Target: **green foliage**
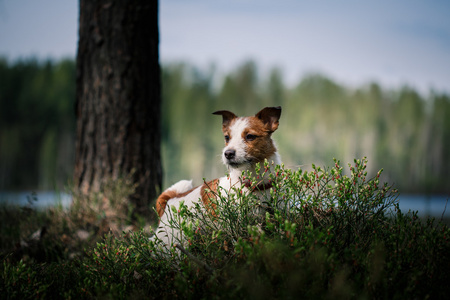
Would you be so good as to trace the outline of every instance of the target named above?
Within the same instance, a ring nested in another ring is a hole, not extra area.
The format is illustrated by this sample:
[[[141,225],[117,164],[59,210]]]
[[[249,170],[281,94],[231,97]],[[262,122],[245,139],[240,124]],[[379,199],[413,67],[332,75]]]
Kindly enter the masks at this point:
[[[446,254],[450,247],[448,239],[449,229],[443,225],[434,225],[432,220],[422,223],[415,213],[406,215],[400,211],[396,202],[396,191],[386,184],[380,184],[380,171],[372,178],[367,178],[367,160],[363,158],[349,165],[349,176],[345,175],[339,161],[335,160],[335,167],[328,169],[312,166],[312,171],[292,170],[279,167],[271,177],[273,187],[268,198],[261,204],[252,194],[246,195],[240,188],[230,194],[218,191],[215,214],[203,213],[199,207],[195,213],[180,209],[183,218],[189,220],[177,225],[184,231],[187,241],[185,245],[190,255],[179,257],[173,253],[168,260],[177,260],[177,268],[186,264],[197,269],[196,282],[208,282],[201,290],[191,283],[191,275],[184,279],[181,292],[176,285],[174,293],[190,291],[190,297],[261,298],[294,298],[300,296],[307,298],[377,298],[444,297],[449,291],[445,283],[448,279],[446,271],[450,266],[450,260]]]
[[[119,235],[124,230],[130,230],[134,228],[145,228],[141,218],[131,217],[131,211],[127,199],[134,191],[135,185],[131,181],[131,175],[104,183],[99,191],[88,195],[73,193],[73,204],[68,208],[56,207],[45,210],[35,210],[32,205],[26,207],[6,206],[0,206],[0,273],[0,294],[8,299],[41,298],[88,298],[93,292],[87,290],[84,282],[91,274],[89,269],[85,268],[87,256],[99,241],[103,240],[104,234],[109,233]],[[35,196],[31,196],[30,202],[39,201]]]
[[[72,174],[74,157],[75,117],[74,111],[75,93],[75,63],[71,60],[63,60],[56,63],[49,61],[39,62],[33,59],[18,61],[12,64],[0,58],[0,76],[1,80],[0,93],[0,189],[44,189],[63,188]]]
[[[67,299],[76,295],[77,299],[87,298],[87,294],[85,289],[82,284],[86,274],[79,263],[74,261],[55,263],[26,263],[21,260],[17,263],[12,263],[7,259],[2,261],[0,288],[2,295],[5,299],[33,299],[42,298],[46,299],[50,298],[55,299],[62,298]]]
[[[214,70],[202,71],[186,64],[170,64],[163,66],[163,127],[163,161],[165,172],[165,181],[167,185],[182,179],[189,178],[199,181],[203,178],[217,178],[224,172],[217,156],[223,145],[220,132],[220,121],[209,113],[221,109],[228,109],[240,115],[251,115],[264,106],[283,106],[283,111],[279,129],[274,135],[280,153],[287,167],[309,165],[313,162],[324,165],[329,157],[335,156],[342,160],[348,161],[355,157],[366,156],[373,162],[367,171],[372,175],[383,166],[390,165],[389,169],[385,171],[383,180],[395,185],[404,193],[449,193],[450,161],[446,153],[450,153],[450,96],[431,91],[426,97],[409,87],[402,87],[396,90],[386,90],[374,83],[351,89],[318,74],[306,75],[294,88],[284,85],[281,70],[273,69],[266,78],[259,76],[256,64],[249,61],[224,77],[223,82],[217,83],[217,74]]]
[[[218,178],[223,172],[218,154],[223,144],[219,121],[211,112],[222,109],[231,110],[240,115],[251,115],[264,106],[283,106],[280,128],[274,136],[286,166],[310,165],[312,161],[324,165],[328,158],[334,156],[347,161],[354,157],[367,156],[373,162],[367,172],[372,175],[383,166],[391,166],[384,174],[384,180],[395,184],[402,192],[435,193],[450,193],[448,182],[450,174],[450,100],[447,94],[431,92],[425,97],[409,86],[393,90],[384,90],[375,83],[351,89],[318,74],[306,75],[296,86],[290,87],[284,84],[281,70],[273,69],[265,76],[261,76],[256,63],[251,61],[243,64],[228,74],[221,75],[214,67],[202,70],[184,63],[162,65],[162,151],[166,186],[186,177],[199,181],[203,178]],[[62,188],[71,177],[74,159],[75,119],[75,63],[69,60],[40,62],[32,59],[10,63],[0,58],[0,145],[0,189],[43,189]]]
[[[131,220],[126,197],[135,188],[126,181],[107,183],[99,193],[85,197],[79,194],[69,212],[59,208],[39,213],[28,208],[16,210],[0,206],[0,294],[10,299],[37,298],[149,298],[392,298],[443,298],[448,295],[449,244],[450,229],[432,219],[420,220],[415,213],[403,214],[396,203],[396,191],[380,181],[380,177],[395,183],[404,192],[449,192],[450,164],[450,99],[448,95],[431,92],[426,98],[408,87],[388,92],[375,84],[355,89],[348,89],[320,75],[308,75],[295,87],[285,87],[280,70],[272,70],[267,78],[259,78],[256,63],[249,62],[227,75],[222,84],[218,84],[215,70],[202,71],[185,64],[163,65],[163,149],[166,178],[215,178],[222,172],[217,154],[222,146],[220,130],[220,122],[209,113],[218,109],[230,109],[241,115],[254,114],[261,106],[282,105],[284,110],[280,127],[275,136],[286,165],[307,164],[312,161],[322,164],[332,155],[345,159],[366,155],[374,162],[368,167],[365,159],[356,160],[345,170],[337,159],[331,168],[312,167],[296,170],[280,167],[271,176],[274,186],[263,203],[237,189],[231,194],[218,191],[215,214],[180,209],[179,216],[185,221],[173,224],[182,228],[186,241],[164,253],[149,241],[145,231],[116,233],[131,224],[140,228],[144,224]],[[0,188],[47,188],[64,185],[72,172],[75,118],[74,114],[75,66],[73,61],[50,62],[22,61],[11,64],[0,58]],[[46,227],[47,233],[34,248],[27,237]],[[75,237],[79,229],[90,233],[87,241]],[[375,171],[386,164],[390,167],[383,173]],[[100,239],[112,227],[113,232]]]
[[[248,194],[238,187],[231,194],[221,190],[217,192],[214,212],[198,208],[191,211],[182,206],[176,212],[181,218],[173,225],[182,228],[185,240],[167,251],[162,251],[158,244],[149,240],[146,232],[124,232],[120,235],[108,234],[94,245],[86,248],[84,256],[38,263],[29,259],[16,261],[10,254],[2,258],[0,285],[0,293],[11,299],[40,297],[49,298],[161,298],[206,299],[225,298],[256,299],[327,298],[444,298],[450,291],[448,284],[450,229],[432,219],[420,220],[415,213],[403,214],[396,203],[396,190],[380,182],[381,171],[373,177],[367,177],[367,160],[363,158],[348,166],[349,175],[344,175],[344,169],[336,159],[332,168],[312,167],[312,171],[292,170],[279,165],[271,176],[273,187],[261,203],[254,194]],[[257,186],[258,179],[249,174],[242,174]],[[262,172],[269,169],[266,164],[261,167]]]

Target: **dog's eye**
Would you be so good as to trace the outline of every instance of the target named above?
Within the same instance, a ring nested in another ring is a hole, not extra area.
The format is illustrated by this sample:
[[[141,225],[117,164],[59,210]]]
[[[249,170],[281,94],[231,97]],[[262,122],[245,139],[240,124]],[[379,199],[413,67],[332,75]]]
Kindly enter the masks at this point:
[[[224,138],[225,138],[225,142],[228,143],[230,139],[229,135],[225,135]]]
[[[246,137],[247,142],[248,141],[252,141],[256,139],[257,136],[252,134],[247,134]]]

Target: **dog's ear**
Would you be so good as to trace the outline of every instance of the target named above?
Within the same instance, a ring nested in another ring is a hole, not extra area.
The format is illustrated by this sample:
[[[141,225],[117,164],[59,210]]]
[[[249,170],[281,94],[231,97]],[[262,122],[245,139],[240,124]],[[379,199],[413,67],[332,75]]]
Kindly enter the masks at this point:
[[[227,127],[233,119],[237,118],[237,116],[233,113],[229,111],[223,110],[221,111],[217,111],[212,114],[217,115],[222,115],[223,119],[222,127]]]
[[[258,119],[262,120],[266,127],[269,132],[274,132],[278,127],[282,109],[279,105],[278,107],[268,107],[264,108],[255,115]]]

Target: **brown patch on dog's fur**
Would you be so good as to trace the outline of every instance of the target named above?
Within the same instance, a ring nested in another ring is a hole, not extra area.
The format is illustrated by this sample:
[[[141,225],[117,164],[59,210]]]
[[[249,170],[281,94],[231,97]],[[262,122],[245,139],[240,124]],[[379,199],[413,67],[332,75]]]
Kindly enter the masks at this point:
[[[269,129],[268,125],[264,124],[263,121],[256,117],[248,117],[248,122],[249,126],[242,132],[242,139],[246,140],[246,136],[249,134],[255,135],[257,137],[252,141],[246,141],[247,148],[247,153],[255,159],[255,163],[264,161],[264,159],[271,157],[277,150],[275,146],[271,137],[273,127],[271,124]]]
[[[168,201],[175,198],[179,198],[183,197],[192,192],[195,188],[194,188],[182,193],[178,193],[177,191],[171,190],[167,190],[162,193],[158,198],[156,202],[156,209],[159,216],[160,218],[163,215]]]
[[[258,112],[255,116],[257,118],[263,122],[266,129],[272,133],[273,132],[278,128],[280,116],[281,116],[281,107],[279,106],[277,107],[267,107]]]
[[[204,183],[201,189],[201,196],[202,202],[203,204],[206,208],[213,216],[217,216],[215,212],[216,206],[216,204],[211,201],[211,199],[215,199],[219,182],[219,181],[220,180],[217,179]]]
[[[162,217],[163,214],[168,201],[169,200],[173,198],[176,198],[177,194],[177,192],[176,191],[168,190],[169,191],[164,191],[158,198],[156,202],[156,209],[159,217]]]

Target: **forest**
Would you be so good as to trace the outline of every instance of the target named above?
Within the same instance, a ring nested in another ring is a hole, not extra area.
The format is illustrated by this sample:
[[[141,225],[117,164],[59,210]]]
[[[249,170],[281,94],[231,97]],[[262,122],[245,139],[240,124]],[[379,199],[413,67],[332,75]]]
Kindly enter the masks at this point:
[[[221,162],[220,154],[223,143],[220,118],[211,114],[216,110],[229,110],[239,115],[252,115],[265,106],[282,106],[283,110],[278,131],[273,134],[285,166],[293,169],[310,167],[312,163],[321,166],[331,165],[334,157],[345,163],[366,156],[368,160],[368,172],[373,175],[383,167],[383,180],[395,185],[401,193],[422,193],[427,194],[450,193],[450,95],[432,90],[424,96],[409,85],[389,90],[373,82],[356,87],[345,86],[321,74],[306,74],[294,87],[286,84],[281,69],[274,68],[266,74],[261,73],[256,62],[248,60],[224,76],[215,68],[201,69],[184,62],[162,64],[162,149],[165,187],[181,179],[192,178],[198,185],[205,179],[222,176],[226,171]],[[42,61],[31,58],[12,62],[0,57],[0,190],[61,190],[71,185],[74,160],[75,126],[74,102],[76,70],[74,60]]]

